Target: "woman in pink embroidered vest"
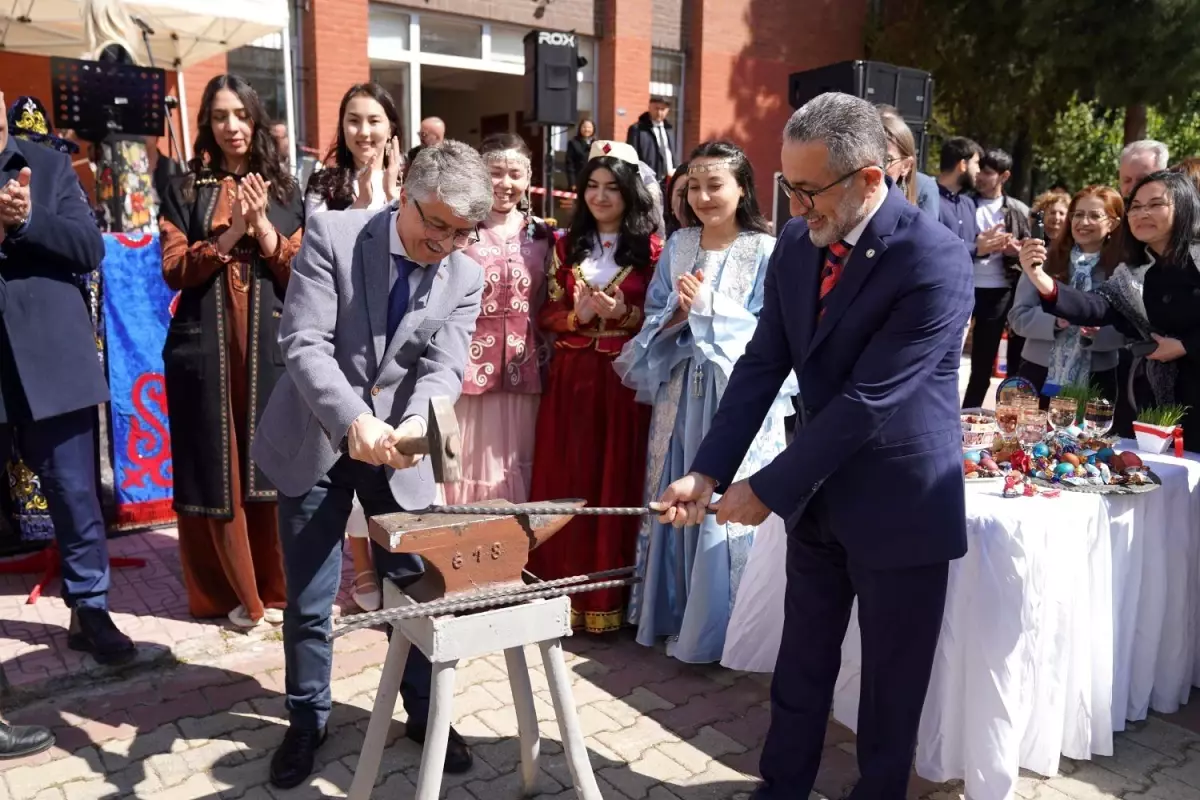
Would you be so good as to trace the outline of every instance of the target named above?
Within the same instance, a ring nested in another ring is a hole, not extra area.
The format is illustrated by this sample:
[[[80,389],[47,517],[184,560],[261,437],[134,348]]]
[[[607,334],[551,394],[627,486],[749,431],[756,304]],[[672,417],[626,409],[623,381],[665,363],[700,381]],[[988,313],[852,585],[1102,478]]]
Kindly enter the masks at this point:
[[[484,293],[464,379],[463,393],[455,409],[463,435],[463,480],[443,486],[447,503],[469,503],[492,499],[524,502],[528,499],[538,407],[542,390],[541,370],[547,353],[535,322],[546,295],[546,274],[554,244],[553,232],[546,223],[525,213],[521,208],[531,175],[530,151],[520,136],[505,133],[487,137],[479,149],[490,169],[495,198],[489,219],[480,226],[480,241],[465,251],[484,269]]]

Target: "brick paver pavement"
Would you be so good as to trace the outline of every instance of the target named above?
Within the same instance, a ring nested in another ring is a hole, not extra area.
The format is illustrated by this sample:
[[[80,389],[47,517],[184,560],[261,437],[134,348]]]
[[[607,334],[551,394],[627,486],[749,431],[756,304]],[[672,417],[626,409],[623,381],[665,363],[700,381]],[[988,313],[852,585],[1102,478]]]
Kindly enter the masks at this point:
[[[114,552],[157,556],[157,566],[118,574],[114,608],[136,596],[162,617],[137,616],[135,634],[150,652],[149,661],[119,673],[99,668],[87,659],[63,659],[65,612],[56,598],[32,606],[43,617],[14,619],[10,596],[0,602],[4,673],[16,676],[4,705],[12,721],[51,725],[59,736],[56,748],[27,760],[0,763],[0,800],[93,800],[97,798],[246,798],[250,800],[344,796],[352,778],[387,644],[379,630],[358,631],[337,641],[330,738],[319,753],[318,771],[308,785],[285,793],[267,786],[269,757],[284,733],[282,654],[278,632],[247,636],[186,618],[170,534],[155,532],[114,541]],[[766,677],[681,664],[620,634],[607,637],[575,636],[566,641],[568,668],[594,768],[605,800],[744,800],[753,788],[757,761],[769,717]],[[1119,798],[1200,799],[1200,736],[1163,719],[1154,718],[1117,737],[1117,755],[1092,762],[1064,762],[1061,775],[1046,780],[1023,776],[1017,794],[1027,800]],[[473,744],[477,764],[468,775],[447,777],[443,796],[450,800],[500,800],[518,795],[516,725],[502,656],[471,659],[460,668],[455,703],[456,728]],[[541,789],[550,799],[573,796],[540,665],[532,677],[543,735]],[[420,749],[402,737],[404,713],[398,709],[375,798],[411,798]],[[817,790],[829,798],[843,798],[856,777],[853,735],[831,723]],[[914,776],[910,799],[956,800],[962,796],[956,784],[935,785]],[[38,658],[40,681],[29,665]],[[1190,726],[1187,709],[1176,720]],[[134,617],[121,616],[127,630]],[[541,665],[532,651],[528,663]]]

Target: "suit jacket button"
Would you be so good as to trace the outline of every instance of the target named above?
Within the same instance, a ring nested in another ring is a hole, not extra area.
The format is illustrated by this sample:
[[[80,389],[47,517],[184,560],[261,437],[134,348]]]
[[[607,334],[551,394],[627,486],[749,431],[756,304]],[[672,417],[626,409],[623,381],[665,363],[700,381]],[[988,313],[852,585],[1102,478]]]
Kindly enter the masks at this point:
[[[371,388],[371,393],[373,396],[377,396],[380,392],[381,390],[379,386],[375,386]]]

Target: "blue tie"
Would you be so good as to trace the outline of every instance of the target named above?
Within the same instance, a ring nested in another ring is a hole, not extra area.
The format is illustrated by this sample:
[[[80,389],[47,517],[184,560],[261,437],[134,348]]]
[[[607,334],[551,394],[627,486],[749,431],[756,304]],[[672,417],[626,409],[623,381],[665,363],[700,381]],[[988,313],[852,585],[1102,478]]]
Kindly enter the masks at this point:
[[[389,293],[388,304],[387,331],[387,338],[389,342],[395,333],[407,310],[410,298],[409,278],[413,269],[421,266],[399,254],[393,254],[392,258],[396,273],[396,279]]]

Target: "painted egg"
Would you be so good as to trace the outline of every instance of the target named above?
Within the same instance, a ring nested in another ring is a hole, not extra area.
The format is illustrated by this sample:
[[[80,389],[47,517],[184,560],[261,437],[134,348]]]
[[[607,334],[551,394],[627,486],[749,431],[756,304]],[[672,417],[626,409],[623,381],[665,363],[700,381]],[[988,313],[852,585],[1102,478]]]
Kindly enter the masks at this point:
[[[981,455],[980,451],[974,450],[973,451],[969,451],[964,454],[964,461],[978,464],[981,459]]]
[[[1075,425],[1071,425],[1065,430],[1068,434],[1074,437],[1078,437],[1082,435],[1082,431],[1079,427]]]
[[[1098,451],[1096,455],[1097,459],[1108,462],[1114,454],[1114,450],[1110,447],[1106,447]]]
[[[1060,476],[1074,474],[1074,466],[1067,463],[1060,463],[1055,469],[1055,473]]]
[[[1087,476],[1087,472],[1083,465],[1077,465],[1074,469],[1074,474],[1078,477],[1082,478]]]
[[[1032,452],[1035,457],[1045,457],[1049,455],[1049,448],[1043,443],[1037,443],[1032,447]]]
[[[1118,473],[1124,470],[1125,464],[1122,455],[1115,453],[1109,457],[1108,464],[1113,471]]]
[[[1142,467],[1144,465],[1142,460],[1138,454],[1134,452],[1128,451],[1123,453],[1122,454],[1122,460],[1126,468]]]
[[[1076,466],[1082,462],[1079,456],[1073,453],[1063,453],[1060,459],[1064,462]]]

